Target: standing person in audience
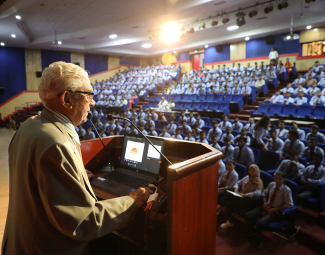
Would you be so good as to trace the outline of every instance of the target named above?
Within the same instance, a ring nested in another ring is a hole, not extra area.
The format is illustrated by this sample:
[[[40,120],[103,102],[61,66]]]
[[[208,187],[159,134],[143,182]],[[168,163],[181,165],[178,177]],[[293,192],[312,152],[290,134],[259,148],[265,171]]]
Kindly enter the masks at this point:
[[[228,137],[226,137],[223,139],[225,146],[221,148],[221,152],[222,152],[224,156],[224,160],[233,159],[234,148],[231,144],[231,139]]]
[[[241,90],[241,95],[242,93],[244,97],[243,100],[245,103],[245,105],[248,105],[248,101],[251,97],[252,90],[248,85],[247,87],[247,82],[244,82],[244,85]]]
[[[236,139],[238,144],[234,149],[233,156],[233,158],[237,164],[238,163],[248,167],[249,166],[255,162],[255,157],[253,151],[247,145],[246,147],[247,141],[246,137],[240,137]]]
[[[280,120],[278,125],[278,129],[276,129],[277,137],[286,137],[289,131],[285,128],[285,122],[282,120]]]
[[[218,140],[216,136],[214,134],[211,138],[211,142],[210,146],[214,147],[214,148],[219,150],[220,152],[221,150],[221,148],[219,144],[218,145]]]
[[[235,161],[234,161],[230,159],[228,161],[227,159],[226,171],[225,171],[220,175],[218,183],[218,201],[225,196],[227,192],[225,191],[229,190],[233,190],[239,178],[238,174],[235,170]]]
[[[175,133],[176,129],[177,129],[177,125],[175,124],[174,123],[174,119],[170,119],[169,123],[166,128],[167,128],[167,132],[170,133]]]
[[[308,140],[312,137],[314,137],[316,139],[317,143],[325,143],[325,138],[324,134],[323,134],[319,132],[319,128],[318,125],[312,125],[311,130],[311,132],[307,134],[306,139],[307,140]]]
[[[276,152],[280,154],[282,150],[284,144],[283,140],[279,139],[277,135],[277,131],[274,129],[272,129],[269,131],[270,139],[266,138],[267,142],[267,147],[269,151],[271,151]]]
[[[204,120],[202,120],[200,115],[198,114],[196,118],[196,123],[197,123],[199,128],[201,128],[205,126],[205,124]]]
[[[241,132],[242,128],[243,128],[243,124],[239,122],[239,118],[236,114],[234,117],[234,122],[232,126],[232,129],[235,131]]]
[[[300,155],[301,158],[305,158],[308,163],[310,163],[313,159],[313,155],[316,153],[321,154],[324,158],[324,153],[323,149],[317,146],[317,141],[315,137],[310,137],[308,140],[308,147],[306,147]]]
[[[292,104],[296,101],[291,97],[291,93],[289,92],[287,92],[285,98],[284,96],[281,102],[283,105]]]
[[[263,90],[263,86],[265,85],[265,81],[266,80],[262,79],[262,75],[260,74],[257,81],[255,82],[256,94],[256,95],[260,97],[263,96],[264,96],[264,94],[262,90]]]
[[[158,137],[163,137],[168,138],[172,136],[167,132],[167,129],[165,125],[163,126],[162,127],[162,133],[158,135],[160,136]]]
[[[220,209],[222,207],[226,207],[226,217],[227,221],[221,225],[221,228],[229,228],[234,226],[233,221],[233,214],[236,208],[241,208],[251,210],[255,208],[256,206],[260,204],[260,201],[252,198],[262,196],[263,187],[263,183],[260,177],[260,168],[254,164],[249,167],[247,176],[240,180],[235,184],[234,189],[235,193],[236,193],[242,197],[236,196],[228,192],[226,194],[220,202],[216,209]]]
[[[264,141],[265,138],[270,124],[270,117],[266,115],[264,115],[256,124],[254,127],[253,138],[250,146],[256,148],[261,149],[259,150],[267,151],[268,149],[265,142]]]
[[[192,131],[193,135],[197,140],[199,138],[200,134],[201,130],[202,131],[198,126],[196,123],[193,125]]]
[[[180,128],[176,128],[175,133],[176,134],[171,136],[171,137],[179,140],[183,140],[183,137],[182,137]],[[168,133],[168,130],[167,131]]]
[[[183,139],[186,141],[190,141],[195,142],[195,138],[193,136],[191,131],[187,131],[186,133],[186,137]]]
[[[206,135],[205,131],[201,131],[200,133],[200,137],[196,142],[204,143],[209,145],[208,141],[206,139]]]
[[[281,103],[283,99],[283,97],[284,96],[280,95],[280,91],[276,91],[274,95],[270,98],[265,99],[264,102],[270,102],[271,104],[274,103]]]
[[[300,74],[299,73],[298,78],[297,78],[291,83],[294,85],[303,84],[305,81],[305,79],[304,79],[302,74]]]
[[[251,117],[250,116],[249,121],[245,126],[245,129],[249,132],[253,134],[254,133],[255,121],[253,117]]]
[[[279,57],[278,52],[274,49],[276,48],[272,47],[270,53],[269,52],[270,65],[277,65],[277,61]]]
[[[190,112],[189,117],[187,120],[187,124],[190,125],[194,125],[196,121],[196,120],[193,113],[194,112]]]
[[[222,136],[220,139],[222,140],[226,137],[229,137],[231,141],[231,143],[234,143],[234,136],[233,136],[231,127],[227,127],[226,130],[226,131]]]
[[[293,95],[295,93],[295,89],[293,88],[291,83],[288,83],[286,87],[280,90],[280,92],[284,94],[284,95],[288,92],[292,93]]]
[[[299,92],[299,96],[295,98],[293,104],[299,106],[305,104],[309,103],[308,102],[308,99],[305,97],[304,96],[303,92]]]
[[[86,140],[95,139],[95,135],[93,131],[90,130],[92,130],[91,126],[90,126],[86,128],[86,134],[84,136],[84,140]]]
[[[210,123],[212,124],[212,128],[209,131],[207,137],[207,139],[211,139],[209,138],[214,135],[216,136],[218,140],[221,138],[222,134],[222,130],[220,129],[219,129],[217,121],[214,120]]]
[[[162,98],[161,96],[161,100],[158,104],[158,109],[164,111],[162,110],[166,110],[166,107],[168,103],[163,96]]]
[[[172,111],[173,108],[175,108],[175,103],[173,99],[171,98],[170,97],[169,101],[166,106],[166,111]]]
[[[180,120],[180,123],[179,128],[180,128],[182,133],[185,134],[188,132],[186,131],[192,131],[191,127],[187,125],[186,120]]]
[[[218,124],[218,126],[220,129],[224,129],[224,130],[228,127],[232,128],[232,126],[231,122],[228,121],[228,117],[227,115],[223,115],[222,117],[222,121]]]
[[[272,221],[287,218],[291,224],[290,224],[293,229],[293,220],[289,218],[284,214],[276,213],[284,209],[293,207],[293,202],[291,189],[285,185],[285,178],[282,172],[277,172],[274,179],[274,182],[271,182],[262,194],[263,201],[263,205],[256,208],[249,212],[244,215],[245,220],[248,231],[247,236],[252,236],[260,247],[262,243],[262,232]],[[254,228],[254,225],[257,221],[256,228]]]
[[[273,70],[271,69],[269,69],[266,75],[267,79],[267,85],[268,89],[274,89],[274,79],[278,78],[277,77],[275,73],[271,71]],[[280,78],[279,75],[278,77]]]
[[[297,199],[297,204],[299,205],[303,205],[307,202],[309,198],[316,197],[318,197],[318,193],[319,193],[318,187],[317,187],[320,182],[324,182],[325,178],[325,167],[321,164],[323,160],[322,154],[315,153],[313,156],[313,161],[314,165],[311,165],[307,167],[303,175],[301,176],[300,181],[301,185],[299,189],[299,193]]]
[[[291,151],[297,151],[299,156],[305,148],[304,143],[302,143],[299,139],[299,135],[297,131],[293,130],[292,130],[290,131],[289,131],[287,136],[288,138],[285,142],[281,152],[280,157],[281,160],[285,159],[285,156],[290,154]]]
[[[148,133],[148,135],[153,136],[158,136],[157,132],[155,130],[155,126],[154,125],[150,125],[149,128],[150,129]]]
[[[295,130],[297,131],[299,135],[299,139],[301,140],[305,140],[305,131],[300,129],[299,128],[297,123],[296,122],[292,122],[292,125],[290,130]]]
[[[284,159],[279,166],[276,172],[277,172],[281,171],[284,175],[286,179],[288,179],[292,180],[296,182],[300,180],[300,178],[303,174],[305,171],[305,167],[303,164],[299,163],[299,154],[297,151],[293,150],[289,153],[289,159]]]
[[[325,97],[321,95],[323,94],[322,93],[319,89],[319,91],[317,91],[317,95],[313,96],[310,101],[310,104],[311,106],[324,105],[325,101]]]

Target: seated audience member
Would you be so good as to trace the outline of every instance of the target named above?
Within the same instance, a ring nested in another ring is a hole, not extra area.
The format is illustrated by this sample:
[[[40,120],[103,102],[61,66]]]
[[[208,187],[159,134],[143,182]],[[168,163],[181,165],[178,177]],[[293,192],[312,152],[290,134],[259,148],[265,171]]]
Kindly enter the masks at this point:
[[[92,129],[91,126],[90,126],[86,128],[86,134],[84,136],[84,140],[86,140],[95,139],[95,135],[93,131],[90,130]]]
[[[127,117],[128,119],[132,118],[133,115],[131,109],[129,107],[126,109],[127,113]]]
[[[291,151],[297,151],[299,156],[305,148],[304,143],[299,140],[299,135],[297,131],[293,130],[292,130],[290,131],[289,131],[287,136],[288,138],[285,142],[282,149],[280,156],[281,161],[282,160],[285,159],[285,156],[290,154]]]
[[[187,122],[188,117],[185,115],[185,111],[182,111],[181,113],[181,117],[180,115],[178,122],[179,121],[180,124],[181,122],[181,120],[185,120]]]
[[[276,129],[277,137],[286,137],[289,131],[285,128],[285,122],[282,120],[280,120],[278,125],[278,129]]]
[[[315,137],[310,137],[308,140],[308,147],[306,147],[300,155],[301,158],[305,158],[308,163],[309,163],[313,160],[313,156],[315,153],[320,154],[324,157],[324,153],[323,149],[317,146],[317,141]]]
[[[158,135],[160,136],[158,137],[164,137],[168,138],[172,136],[167,132],[167,129],[165,125],[163,126],[162,127],[162,133]]]
[[[146,121],[142,119],[142,116],[138,116],[137,119],[136,125],[139,129],[140,125],[145,125],[146,123]]]
[[[132,124],[129,131],[130,136],[131,135],[138,135],[139,133],[137,129],[135,129],[135,128]]]
[[[311,88],[310,86],[307,90],[307,93],[311,95],[312,96],[318,95],[317,94],[317,92],[321,90],[316,86],[318,86],[317,83],[313,83]]]
[[[242,208],[247,210],[251,210],[255,208],[261,201],[252,198],[255,197],[259,197],[262,195],[263,187],[263,182],[260,177],[260,168],[254,164],[249,167],[247,176],[240,180],[235,184],[234,189],[235,193],[236,193],[242,197],[236,196],[228,192],[226,194],[220,202],[217,208],[218,210],[222,207],[226,207],[226,222],[221,225],[221,228],[229,228],[234,226],[233,221],[233,214],[236,208]]]
[[[145,125],[142,124],[142,126],[141,124],[139,128],[141,132],[143,135],[148,135],[148,133],[145,129]]]
[[[142,118],[142,120],[145,120],[146,118],[146,114],[144,113],[142,108],[140,108],[139,111],[138,117],[139,116],[143,117]]]
[[[241,90],[241,95],[242,93],[244,97],[243,100],[245,103],[245,105],[248,105],[248,101],[251,97],[252,90],[248,85],[247,87],[247,82],[244,82],[244,85]]]
[[[153,125],[155,128],[155,123],[152,119],[152,117],[150,114],[147,118],[147,123],[146,121],[145,127],[148,127],[149,129],[150,125]]]
[[[325,97],[321,95],[323,94],[322,93],[321,91],[317,91],[317,95],[313,96],[310,101],[310,105],[313,106],[320,105],[324,105],[325,101]]]
[[[277,133],[278,132],[274,129],[272,129],[269,131],[270,139],[266,138],[267,142],[267,147],[269,151],[278,152],[276,153],[281,153],[284,143],[282,139],[278,138]]]
[[[166,105],[166,109],[167,111],[171,111],[175,106],[175,103],[173,99],[171,98],[170,97],[168,104]]]
[[[98,130],[103,128],[103,122],[102,124],[99,117],[97,117],[94,126],[95,124],[96,129]]]
[[[200,137],[196,142],[204,143],[209,145],[208,141],[206,139],[206,135],[205,131],[201,131],[200,133]]]
[[[189,131],[193,131],[192,130],[190,126],[186,124],[186,120],[180,120],[180,123],[179,128],[180,128],[182,133],[185,134]]]
[[[121,133],[121,134],[126,135],[124,134],[129,134],[129,133],[131,129],[132,128],[128,127],[128,123],[127,122],[123,122],[123,127]]]
[[[190,141],[195,142],[195,138],[193,136],[191,131],[187,131],[186,133],[186,137],[183,139],[186,141]]]
[[[212,137],[211,135],[211,140],[212,144],[211,142],[210,146],[214,147],[214,148],[219,150],[220,152],[221,150],[221,148],[219,144],[218,145],[218,140],[216,136],[214,134]]]
[[[110,136],[114,136],[115,135],[113,130],[110,130],[112,131],[108,131],[110,132]]]
[[[302,74],[300,74],[299,73],[298,78],[297,78],[291,83],[294,85],[303,84],[305,81],[305,79],[304,79]]]
[[[280,91],[276,91],[274,95],[270,98],[265,99],[264,103],[265,102],[267,102],[267,101],[271,103],[271,104],[274,103],[281,103],[283,99],[283,97],[284,96],[280,95]]]
[[[227,162],[226,167],[226,171],[223,172],[219,178],[218,185],[218,200],[225,196],[227,190],[233,190],[234,187],[237,182],[239,177],[237,172],[235,170],[235,163],[233,160],[229,159]]]
[[[196,139],[198,139],[200,135],[200,131],[201,133],[202,129],[200,129],[196,123],[193,125],[192,131],[193,135],[195,138]]]
[[[194,124],[196,121],[195,116],[194,118],[193,112],[190,112],[189,117],[187,120],[187,124],[190,125],[194,125]]]
[[[199,87],[197,91],[197,94],[199,95],[202,94],[200,95],[206,94],[206,91],[203,87],[202,89],[202,85],[199,85]]]
[[[293,88],[291,83],[289,83],[288,82],[287,87],[284,88],[279,91],[285,95],[288,91],[289,92],[293,94],[295,93],[295,92],[294,88]]]
[[[145,116],[145,120],[148,120],[148,118],[149,116],[152,116],[150,110],[148,109],[146,110],[146,116]],[[130,116],[128,115],[128,116]],[[129,117],[128,118],[129,118]]]
[[[78,136],[83,138],[86,133],[86,130],[84,129],[82,125],[79,125],[77,133],[78,133]]]
[[[114,132],[116,136],[118,134],[116,133],[121,133],[122,129],[123,129],[119,124],[119,120],[116,120],[115,123],[115,127]],[[132,128],[132,125],[131,126]]]
[[[113,131],[114,133],[114,129],[116,128],[116,126],[114,122],[115,121],[113,118],[111,121],[110,119],[110,124],[107,130],[105,131],[110,131],[108,132]]]
[[[218,124],[218,126],[220,129],[224,129],[224,130],[228,127],[232,128],[232,126],[231,122],[228,121],[228,117],[227,115],[223,115],[222,117],[222,121]]]
[[[302,85],[305,85],[310,86],[314,83],[316,82],[317,84],[317,80],[311,75],[308,75],[307,79],[306,79]]]
[[[199,128],[201,128],[205,126],[205,124],[204,120],[202,120],[200,115],[197,115],[196,120],[197,125],[198,123]]]
[[[156,111],[154,110],[151,111],[152,120],[158,120],[158,114],[154,112]]]
[[[102,109],[100,109],[98,114],[100,118],[101,117],[106,115],[104,114]]]
[[[285,67],[288,74],[289,75],[292,70],[293,66],[294,68],[294,63],[292,61],[291,62],[289,58],[287,58],[285,63],[284,66]]]
[[[166,107],[168,103],[163,96],[162,98],[161,96],[161,100],[158,104],[157,108],[160,110],[166,110]]]
[[[259,247],[262,243],[262,231],[267,229],[268,224],[275,220],[287,218],[291,224],[291,228],[294,228],[292,217],[288,218],[284,213],[276,213],[284,209],[293,207],[293,202],[291,189],[285,185],[285,178],[282,172],[277,172],[274,179],[263,192],[262,194],[263,202],[263,206],[259,206],[244,215],[245,220],[248,231],[247,236],[255,237],[254,238]],[[256,222],[256,228],[253,226]]]
[[[277,170],[277,172],[281,171],[284,175],[286,179],[289,179],[294,181],[297,182],[305,171],[305,167],[303,164],[299,163],[299,155],[297,151],[292,150],[289,155],[289,159],[283,159]]]
[[[226,137],[223,139],[225,146],[221,148],[221,152],[222,152],[224,156],[224,160],[233,159],[234,148],[231,144],[231,139],[228,137]]]
[[[136,94],[136,92],[133,92],[133,94],[129,100],[129,107],[132,108],[133,107],[135,103],[134,100],[139,98],[138,97]]]
[[[93,117],[98,117],[98,112],[95,106],[92,113],[93,115]]]
[[[296,122],[292,122],[292,125],[290,130],[295,130],[297,131],[299,135],[299,139],[301,140],[305,140],[305,131],[300,129],[299,128],[297,123]]]
[[[163,112],[159,112],[158,115],[158,119],[156,120],[163,121],[167,121],[165,117]]]
[[[323,165],[321,164],[323,160],[323,158],[321,154],[315,153],[313,156],[313,161],[314,165],[311,165],[307,167],[303,175],[301,176],[300,181],[301,185],[299,189],[299,193],[297,199],[297,204],[299,205],[303,205],[307,202],[309,198],[318,197],[318,189],[317,185],[321,182],[324,182],[325,176],[325,169]]]
[[[242,94],[241,93],[241,89],[242,88],[238,87],[238,83],[235,83],[233,88],[232,89],[231,94],[236,95]]]
[[[228,128],[227,126],[226,131],[221,137],[220,139],[222,142],[225,137],[229,137],[231,141],[231,143],[234,143],[234,135],[230,132],[232,132],[232,130],[229,126]]]
[[[287,92],[285,98],[284,96],[281,102],[283,105],[286,105],[291,103],[292,104],[296,101],[291,97],[291,93],[289,92]]]
[[[233,158],[235,161],[235,162],[243,165],[248,166],[254,163],[255,161],[255,159],[253,151],[247,146],[246,147],[247,141],[248,140],[244,137],[239,137],[237,140],[237,147],[234,148],[233,157]]]
[[[317,143],[325,143],[325,138],[324,134],[323,134],[319,132],[319,128],[318,125],[312,125],[311,130],[311,132],[307,134],[306,138],[307,142],[311,137],[314,137],[316,139]]]
[[[255,83],[256,93],[257,96],[264,96],[263,89],[264,84],[265,86],[265,80],[263,79],[261,73],[258,77],[258,79]]]
[[[241,132],[241,131],[243,127],[243,125],[240,121],[239,123],[239,118],[236,114],[234,117],[234,122],[232,126],[232,129],[235,131]]]
[[[209,131],[207,137],[207,139],[210,139],[212,135],[215,135],[219,141],[220,137],[221,139],[222,134],[222,130],[220,129],[219,129],[217,121],[214,120],[210,123],[212,124],[212,128]]]
[[[218,178],[219,176],[219,179],[222,174],[226,169],[226,167],[223,161],[224,160],[219,160],[219,167]]]
[[[304,92],[302,93],[307,94],[307,90],[306,90],[301,83],[300,85],[299,83],[298,88],[296,88],[294,93],[295,95],[299,95],[299,92]]]
[[[179,140],[183,140],[183,137],[181,136],[181,132],[180,128],[176,128],[175,131],[175,135],[172,135],[171,137]],[[167,131],[168,133],[168,130]]]
[[[99,136],[102,137],[106,137],[105,131],[103,129],[99,132]]]
[[[169,123],[166,128],[167,128],[167,132],[170,133],[175,133],[177,126],[178,125],[174,124],[174,119],[170,119]]]
[[[157,132],[153,129],[155,129],[155,126],[154,125],[150,125],[149,128],[150,129],[148,133],[148,135],[153,136],[158,136]]]
[[[245,128],[243,128],[240,133],[240,134],[235,137],[234,141],[235,145],[237,143],[237,139],[240,137],[245,137],[247,141],[247,145],[250,145],[251,141],[250,135],[249,137],[247,134],[247,129]]]
[[[305,97],[304,96],[303,92],[299,92],[299,96],[295,98],[293,104],[297,105],[298,106],[308,103],[308,99]]]
[[[133,116],[133,120],[131,121],[136,127],[137,125],[138,119],[137,114],[134,114]]]
[[[250,116],[249,121],[245,126],[245,130],[246,128],[247,132],[249,132],[253,134],[254,133],[255,121],[253,117],[251,117]]]
[[[253,138],[250,146],[254,148],[257,148],[261,150],[266,151],[268,150],[265,142],[264,141],[265,138],[270,124],[270,117],[266,115],[264,115],[256,124],[254,127]]]

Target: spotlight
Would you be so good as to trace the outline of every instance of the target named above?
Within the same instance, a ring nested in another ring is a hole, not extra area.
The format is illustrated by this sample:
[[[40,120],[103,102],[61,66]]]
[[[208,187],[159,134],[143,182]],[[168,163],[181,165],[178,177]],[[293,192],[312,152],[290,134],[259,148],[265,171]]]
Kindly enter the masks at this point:
[[[13,38],[16,38],[16,35],[15,34],[11,34],[12,39]]]
[[[270,13],[271,12],[273,11],[273,5],[271,4],[268,8]]]
[[[211,26],[215,26],[218,25],[218,21],[212,21],[211,24]]]
[[[251,19],[252,18],[257,15],[257,9],[253,9],[255,10],[250,11],[248,15]]]
[[[239,17],[237,18],[237,22],[236,23],[238,27],[242,26],[246,24],[244,16]]]
[[[290,40],[291,38],[291,36],[289,35],[285,37],[287,38],[285,39]]]
[[[309,24],[306,28],[307,30],[308,28],[308,30],[312,28],[311,24],[310,26]]]
[[[233,25],[235,26],[231,26],[227,27],[227,30],[230,31],[238,29],[240,27],[237,25]]]
[[[246,42],[247,41],[250,40],[250,37],[245,37]]]
[[[21,16],[20,15],[16,15],[15,18],[19,20],[21,19]]]
[[[1,42],[0,44],[1,46],[5,46],[5,43]]]
[[[264,13],[267,14],[269,13],[269,7],[267,7],[264,9]]]
[[[205,47],[206,48],[208,48],[210,46],[206,44]]]
[[[279,4],[278,5],[278,10],[282,10],[283,7],[281,3]]]
[[[223,18],[222,20],[223,24],[225,24],[229,22],[229,18]]]
[[[283,2],[282,6],[284,7],[282,8],[287,8],[288,6],[288,2],[286,0],[285,2]]]

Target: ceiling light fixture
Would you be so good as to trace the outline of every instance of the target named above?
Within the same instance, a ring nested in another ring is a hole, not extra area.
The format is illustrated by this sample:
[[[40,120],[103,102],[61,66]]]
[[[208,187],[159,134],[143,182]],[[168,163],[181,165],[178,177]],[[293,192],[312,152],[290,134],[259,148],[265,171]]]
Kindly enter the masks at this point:
[[[11,34],[12,39],[13,38],[16,38],[16,35],[15,34]]]
[[[174,54],[178,53],[176,52],[178,51],[173,51]]]
[[[60,45],[62,44],[62,41],[60,41],[56,42]]]
[[[318,31],[318,28],[314,28],[313,31]]]
[[[143,46],[141,47],[146,48],[150,48],[153,46],[151,44],[147,43],[141,45]]]
[[[20,15],[16,15],[15,17],[18,21],[19,19],[20,21],[21,17]]]
[[[111,39],[113,39],[117,38],[117,35],[116,34],[113,34],[109,35],[110,40]]]
[[[308,30],[312,28],[311,24],[310,26],[309,24],[306,28],[307,30],[308,28]]]
[[[0,44],[1,46],[5,46],[5,43],[1,42]]]
[[[249,12],[248,16],[251,18],[255,17],[256,15],[257,17],[257,13],[258,13],[256,8],[254,9],[253,10]]]
[[[197,53],[199,51],[195,50],[194,53]]]
[[[250,40],[250,37],[245,37],[246,42],[247,41]]]
[[[210,46],[206,44],[205,47],[206,48],[208,48]]]
[[[240,27],[238,25],[235,25],[227,27],[228,32],[229,31],[232,31],[237,29]]]

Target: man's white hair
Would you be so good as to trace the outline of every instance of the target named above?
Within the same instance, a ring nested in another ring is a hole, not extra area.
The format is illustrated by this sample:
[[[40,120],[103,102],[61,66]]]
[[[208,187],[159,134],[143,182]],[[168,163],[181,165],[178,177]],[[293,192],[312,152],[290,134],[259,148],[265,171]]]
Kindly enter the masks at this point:
[[[42,74],[38,88],[40,99],[46,107],[48,101],[56,97],[63,92],[69,90],[76,91],[85,84],[89,84],[89,80],[88,75],[86,71],[75,64],[62,62],[55,62],[49,65],[49,67],[45,68]]]

